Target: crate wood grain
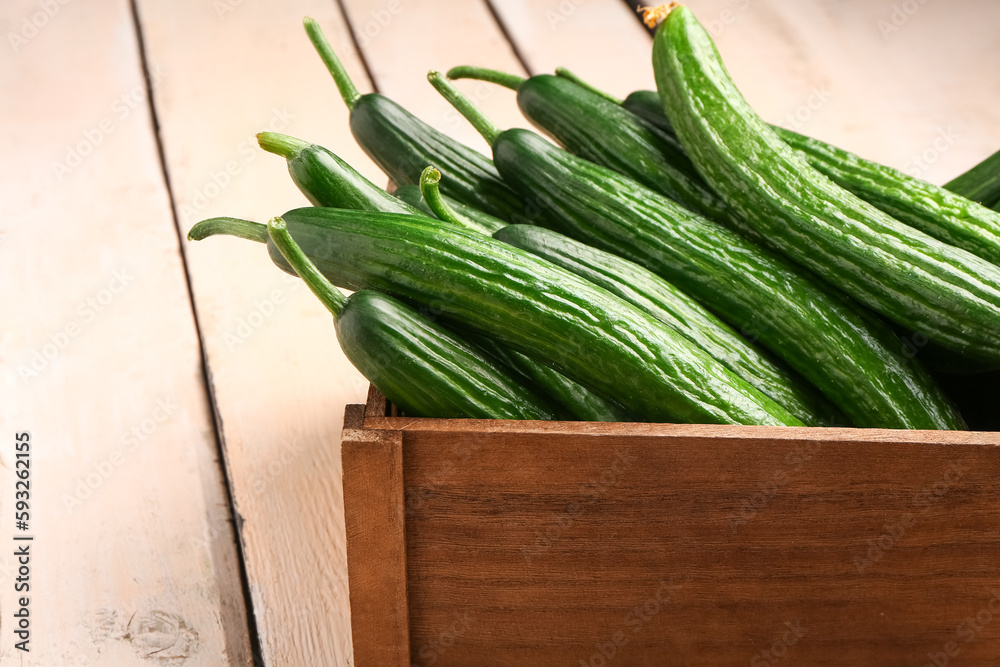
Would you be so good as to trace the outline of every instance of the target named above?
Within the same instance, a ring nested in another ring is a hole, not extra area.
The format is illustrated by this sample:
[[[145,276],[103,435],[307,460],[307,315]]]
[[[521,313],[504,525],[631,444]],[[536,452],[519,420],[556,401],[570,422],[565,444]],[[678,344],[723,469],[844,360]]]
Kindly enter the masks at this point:
[[[754,664],[754,657],[788,655],[788,664],[900,666],[922,664],[938,653],[961,655],[961,665],[996,665],[1000,647],[1000,603],[1000,433],[634,424],[553,423],[387,417],[385,401],[373,391],[366,406],[349,406],[342,448],[355,658],[358,667],[420,665],[600,665],[697,665]]]

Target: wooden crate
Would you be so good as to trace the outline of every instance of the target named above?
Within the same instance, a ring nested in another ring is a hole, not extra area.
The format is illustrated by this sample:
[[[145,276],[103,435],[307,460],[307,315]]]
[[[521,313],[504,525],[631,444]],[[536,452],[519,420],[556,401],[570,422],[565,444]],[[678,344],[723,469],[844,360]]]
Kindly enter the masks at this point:
[[[1000,433],[425,419],[392,416],[384,398],[373,389],[366,405],[348,405],[343,436],[344,504],[355,664],[359,667],[425,665],[806,665],[1000,665]]]

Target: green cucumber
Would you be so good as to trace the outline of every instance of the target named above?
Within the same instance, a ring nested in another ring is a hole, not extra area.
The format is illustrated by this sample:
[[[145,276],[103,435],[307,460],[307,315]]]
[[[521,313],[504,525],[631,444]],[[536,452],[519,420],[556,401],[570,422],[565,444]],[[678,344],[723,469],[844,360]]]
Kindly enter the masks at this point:
[[[447,223],[417,216],[303,207],[282,215],[292,236],[325,276],[342,288],[381,290],[439,313],[442,317],[499,341],[600,394],[617,398],[642,420],[802,426],[802,422],[695,345],[634,306],[558,266],[492,238],[458,229]],[[212,221],[198,223],[189,235],[198,238],[220,232],[253,239],[259,224],[227,219],[224,227]],[[281,266],[287,265],[280,253],[269,244],[270,257]]]
[[[844,425],[846,420],[839,411],[806,382],[759,351],[688,295],[642,266],[613,254],[586,245],[549,229],[527,225],[510,225],[495,233],[493,237],[544,258],[600,286],[657,318],[706,351],[735,373],[783,406],[809,426]]]
[[[487,339],[479,339],[480,347],[500,360],[506,368],[511,368],[518,372],[527,386],[544,387],[547,395],[557,397],[556,402],[573,416],[586,415],[586,421],[611,422],[622,422],[631,421],[625,409],[543,364],[539,363],[520,353]]]
[[[657,128],[665,134],[676,138],[676,133],[669,119],[665,113],[657,91],[653,90],[639,90],[629,94],[622,102],[622,106]]]
[[[771,126],[780,139],[793,148],[802,152],[813,167],[842,187],[900,221],[941,241],[963,249],[996,265],[1000,265],[1000,214],[977,201],[981,195],[968,191],[971,180],[939,187],[890,167],[879,164],[832,145],[777,126]],[[624,107],[665,132],[674,133],[656,91],[638,91],[629,95],[623,103]],[[997,183],[1000,183],[1000,161],[994,160],[995,164],[983,164],[982,178],[993,169]],[[690,165],[689,159],[680,161],[680,169]]]
[[[367,179],[334,153],[323,147],[286,135],[263,131],[258,136],[258,142],[264,150],[286,158],[293,182],[314,206],[435,216],[422,200],[419,185],[400,186],[394,194],[390,194]],[[441,198],[470,224],[477,226],[487,233],[492,233],[508,223],[458,202],[441,194]]]
[[[526,79],[488,69],[462,66],[451,69],[446,75],[451,79],[468,78],[488,81],[511,87],[517,91],[518,106],[528,120],[569,152],[625,174],[706,217],[738,227],[743,226],[741,221],[735,218],[722,200],[706,184],[685,155],[676,139],[661,132],[605,96],[584,87],[565,70],[559,70],[562,76],[538,75]]]
[[[494,233],[492,237],[543,258],[607,290],[651,315],[703,349],[739,376],[784,407],[809,426],[844,424],[844,416],[807,383],[771,361],[690,297],[643,267],[614,255],[583,244],[551,230],[533,225],[509,225]],[[474,231],[481,229],[456,215],[441,198],[438,188],[440,173],[433,168],[427,168],[421,178],[423,197],[437,218]]]
[[[314,206],[413,214],[423,214],[419,209],[390,194],[364,177],[346,162],[326,148],[286,135],[269,132],[263,132],[257,135],[259,145],[266,151],[286,158],[290,176],[297,187]]]
[[[575,416],[590,421],[622,422],[627,420],[626,411],[618,405],[571,380],[556,371],[521,354],[487,339],[479,339],[480,346],[491,352],[509,367],[515,369],[528,381],[529,385],[541,387],[554,401]],[[441,175],[439,171],[429,166],[420,177],[421,198],[437,219],[449,222],[467,230],[487,234],[491,233],[453,208],[439,190]]]
[[[419,417],[550,420],[555,415],[546,402],[521,385],[477,349],[400,301],[386,294],[364,289],[346,297],[323,277],[290,237],[283,222],[277,218],[268,227],[260,241],[266,238],[334,316],[337,338],[345,355],[366,378],[409,416]]]
[[[441,76],[430,75],[432,83],[463,113],[493,146],[494,161],[502,176],[526,199],[544,208],[553,228],[580,241],[629,259],[656,273],[702,303],[743,335],[765,346],[824,393],[859,427],[946,429],[963,428],[962,420],[920,364],[902,357],[900,340],[882,323],[803,269],[723,226],[699,216],[632,179],[561,150],[530,131],[514,129],[501,132]]]
[[[1000,362],[1000,267],[903,224],[833,183],[784,142],[746,103],[727,73],[710,36],[685,6],[677,6],[668,13],[654,37],[653,61],[658,90],[665,109],[692,161],[712,188],[771,245],[875,311],[964,356],[986,362]]]
[[[980,163],[946,184],[945,188],[969,199],[980,203],[986,206],[994,207],[1000,200],[1000,151],[998,151]]]
[[[894,218],[943,242],[965,250],[996,265],[1000,265],[1000,214],[949,190],[910,176],[898,170],[867,160],[847,151],[789,130],[774,128],[778,136],[788,145],[804,154],[811,165],[836,183]]]
[[[473,149],[463,145],[425,123],[388,98],[378,93],[360,94],[316,22],[306,17],[304,24],[309,37],[334,80],[343,99],[350,111],[350,129],[359,145],[396,185],[416,184],[423,169],[429,165],[436,165],[447,175],[444,193],[463,203],[508,221],[523,220],[531,215],[510,189],[503,183],[489,159]]]
[[[819,150],[804,154],[813,166],[834,179],[839,184],[891,214],[890,207],[903,208],[928,204],[921,213],[924,230],[939,239],[947,241],[948,231],[935,226],[947,218],[935,215],[934,198],[954,202],[952,207],[960,210],[964,207],[976,208],[972,202],[955,200],[953,195],[935,188],[928,199],[915,201],[907,194],[910,190],[924,188],[927,184],[893,170],[882,172],[883,166],[865,161],[863,172],[878,174],[881,180],[888,183],[889,188],[878,188],[876,197],[862,189],[852,190],[850,176],[840,180],[834,177],[837,172],[849,174],[852,162],[861,159],[850,154],[845,162],[832,161],[824,165],[824,156],[835,157],[841,150],[814,139],[804,139],[818,146]],[[918,354],[923,363],[933,372],[971,374],[990,372],[996,365],[966,359],[927,340],[923,334],[902,329],[898,332],[902,339],[904,354],[911,356]],[[664,111],[657,91],[634,91],[623,101],[622,105],[668,134],[675,135],[672,126]],[[973,227],[973,233],[986,240],[992,235],[990,227],[980,222]],[[979,244],[979,253],[970,245],[964,247],[987,260],[990,253],[988,245]],[[791,132],[774,126],[775,131],[788,143]],[[957,222],[959,233],[964,222]],[[685,154],[686,165],[691,163]]]
[[[427,204],[423,201],[419,186],[414,184],[406,184],[408,185],[397,186],[391,194],[417,210],[430,217],[434,217]]]
[[[422,211],[389,194],[366,179],[336,155],[324,148],[289,136],[272,133],[262,133],[257,137],[264,150],[286,157],[293,181],[314,205],[346,209],[389,212],[424,216]],[[533,383],[533,387],[567,410],[558,416],[590,421],[605,420],[609,413],[599,405],[600,400],[581,401],[580,396],[590,392],[582,387],[574,387],[572,381],[547,368],[536,368],[525,374],[522,369],[539,364],[523,358],[515,369]],[[480,225],[473,221],[467,222],[470,226],[487,234],[505,224],[482,213],[475,220],[486,219],[489,225]],[[445,198],[438,193],[440,200]]]

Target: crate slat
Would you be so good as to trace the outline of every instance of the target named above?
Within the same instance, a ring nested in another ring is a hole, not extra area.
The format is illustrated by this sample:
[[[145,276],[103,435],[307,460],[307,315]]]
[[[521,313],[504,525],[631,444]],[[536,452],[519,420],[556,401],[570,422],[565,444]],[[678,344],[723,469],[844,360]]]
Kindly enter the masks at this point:
[[[343,430],[342,453],[345,482],[344,497],[351,500],[345,507],[347,540],[352,545],[348,560],[351,585],[351,611],[356,663],[397,667],[409,667],[410,661],[408,605],[406,583],[406,548],[404,536],[404,497],[402,455],[402,438],[399,431],[364,430],[364,405],[348,406]]]
[[[991,665],[1000,651],[1000,628],[988,622],[1000,611],[1000,517],[994,509],[1000,489],[1000,433],[639,424],[609,424],[386,418],[384,403],[362,422],[370,440],[401,436],[411,663],[429,665],[530,665],[575,664],[689,665],[768,664],[766,654],[809,665],[877,664],[886,666],[923,664],[933,655],[950,651],[968,665]],[[362,516],[385,509],[382,503],[368,505],[361,491],[344,502]],[[345,466],[345,490],[371,475]],[[355,627],[356,651],[364,644]]]

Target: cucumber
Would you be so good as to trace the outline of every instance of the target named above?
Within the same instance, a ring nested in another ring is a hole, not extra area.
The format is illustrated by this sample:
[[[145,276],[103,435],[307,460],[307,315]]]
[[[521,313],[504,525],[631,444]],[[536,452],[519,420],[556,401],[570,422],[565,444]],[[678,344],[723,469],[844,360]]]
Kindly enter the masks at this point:
[[[314,206],[423,215],[422,211],[399,198],[393,196],[364,177],[338,156],[324,147],[286,135],[269,132],[263,132],[257,135],[259,145],[266,151],[285,158],[292,181]]]
[[[517,91],[517,103],[525,118],[568,151],[596,163],[628,175],[636,180],[704,216],[740,228],[746,227],[700,176],[675,138],[656,129],[608,97],[588,88],[564,69],[560,69],[561,76],[536,75],[526,79],[488,69],[462,66],[451,69],[447,75],[449,79],[466,78],[488,81],[511,87]]]
[[[511,368],[518,372],[523,379],[525,385],[543,387],[553,394],[558,395],[558,403],[572,415],[587,415],[587,421],[610,422],[623,422],[630,421],[627,411],[617,404],[593,392],[552,369],[504,346],[498,345],[487,339],[479,339],[480,347],[499,359],[506,368]]]
[[[492,144],[495,164],[507,182],[526,199],[544,208],[556,231],[638,263],[680,288],[752,341],[759,342],[813,384],[860,427],[947,429],[963,428],[963,421],[920,364],[902,357],[900,341],[890,329],[835,290],[791,262],[719,224],[711,222],[625,176],[568,153],[527,130],[513,129],[501,132],[441,76],[431,74],[432,83]]]
[[[770,126],[786,144],[802,152],[813,167],[842,187],[900,221],[941,241],[963,249],[996,265],[1000,265],[1000,214],[979,201],[980,194],[969,191],[972,179],[940,187],[910,176],[898,170],[868,160],[827,143],[775,126]],[[674,134],[656,91],[637,91],[627,97],[622,106],[665,132]],[[1000,184],[1000,161],[990,164],[991,158],[982,164],[983,171],[975,177],[985,179],[992,168],[996,179]],[[679,168],[690,166],[689,158],[680,161]]]
[[[444,193],[463,203],[509,221],[524,220],[532,215],[502,181],[488,158],[431,127],[388,98],[378,93],[360,94],[316,22],[306,17],[304,24],[309,37],[333,78],[344,101],[350,110],[350,129],[359,145],[396,185],[417,184],[422,170],[429,165],[436,165],[447,177]]]
[[[419,185],[409,184],[396,187],[392,194],[397,198],[426,215],[430,217],[435,217],[427,205],[423,200],[420,190]]]
[[[969,199],[980,203],[986,206],[994,207],[1000,200],[1000,151],[998,151],[968,171],[957,177],[945,185],[947,189]]]
[[[704,350],[750,384],[783,406],[808,426],[844,424],[843,416],[813,388],[764,356],[695,301],[672,285],[637,264],[573,240],[559,233],[533,225],[509,225],[493,234],[495,238],[545,259],[607,290],[653,316]],[[473,231],[483,232],[481,228],[459,217],[443,200],[438,190],[441,173],[429,166],[420,179],[423,197],[436,217]]]
[[[964,356],[984,362],[1000,362],[1000,268],[964,250],[947,245],[892,218],[830,181],[783,141],[746,103],[727,74],[710,36],[685,6],[677,6],[668,13],[654,37],[653,61],[658,90],[665,109],[692,161],[712,188],[771,245],[875,311]]]
[[[293,181],[314,205],[356,210],[379,211],[417,215],[426,215],[422,211],[389,194],[366,179],[336,155],[324,148],[289,136],[272,133],[261,133],[258,137],[260,145],[266,150],[286,158]],[[583,400],[590,392],[548,368],[529,368],[533,365],[540,366],[528,358],[519,359],[516,369],[508,366],[508,370],[515,370],[526,380],[532,382],[531,386],[563,409],[558,418],[598,421],[606,421],[609,413],[599,398]],[[469,224],[487,234],[505,224],[484,214],[478,214],[475,220],[485,220],[487,225]],[[499,354],[501,367],[506,356],[502,349]],[[491,348],[503,347],[495,342]],[[470,209],[462,207],[463,212]]]
[[[676,134],[672,125],[665,113],[657,91],[653,90],[639,90],[631,93],[623,100],[622,106],[652,125],[668,136],[676,138]]]
[[[781,128],[774,128],[777,135],[788,145],[804,154],[811,165],[839,185],[898,220],[943,242],[965,250],[995,265],[1000,265],[1000,214],[949,190],[909,176],[901,171],[866,160],[850,152]]]
[[[480,347],[491,352],[508,367],[515,369],[533,386],[541,387],[560,405],[567,409],[572,415],[591,421],[603,421],[616,422],[627,421],[625,412],[622,408],[546,366],[510,349],[484,338],[478,338]],[[490,231],[453,209],[441,194],[439,188],[441,174],[435,167],[427,167],[421,175],[420,188],[422,199],[436,218],[472,232],[489,235]]]
[[[492,363],[488,356],[453,332],[429,319],[410,306],[389,295],[369,290],[360,290],[348,297],[343,313],[336,323],[336,333],[340,346],[351,363],[394,404],[410,417],[466,418],[528,420],[554,420],[562,415],[544,398],[515,377],[501,364]]]
[[[510,225],[495,233],[493,237],[546,259],[600,286],[657,318],[703,349],[749,383],[785,407],[808,426],[831,425],[844,425],[847,419],[809,384],[759,351],[688,295],[644,267],[612,254],[586,245],[556,232],[541,227],[525,225]]]
[[[295,240],[323,274],[341,288],[379,290],[438,312],[445,318],[499,341],[604,396],[614,396],[642,420],[802,426],[801,421],[686,339],[629,303],[553,264],[497,240],[424,217],[322,208],[295,209],[282,216]],[[225,228],[212,221],[197,224],[189,235],[198,239],[216,232],[254,239],[258,224],[227,219]],[[284,258],[269,244],[271,259],[288,270]]]

